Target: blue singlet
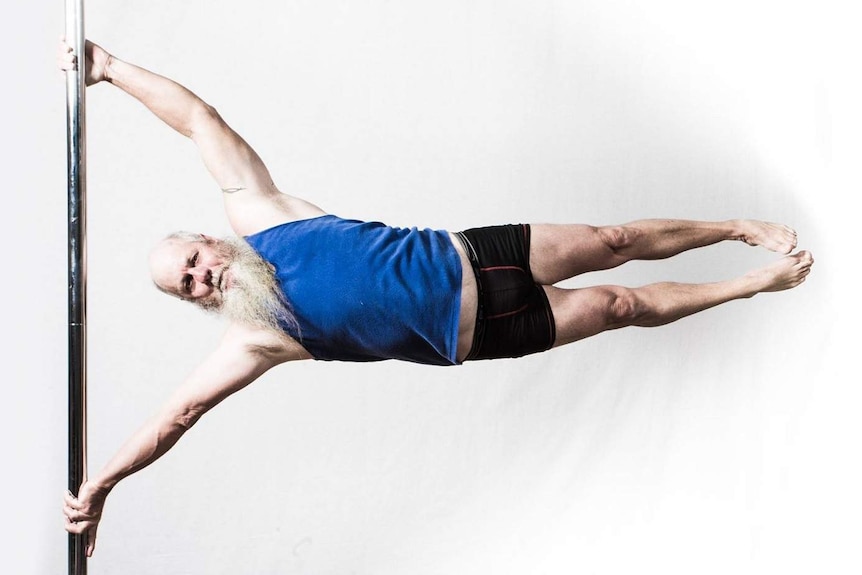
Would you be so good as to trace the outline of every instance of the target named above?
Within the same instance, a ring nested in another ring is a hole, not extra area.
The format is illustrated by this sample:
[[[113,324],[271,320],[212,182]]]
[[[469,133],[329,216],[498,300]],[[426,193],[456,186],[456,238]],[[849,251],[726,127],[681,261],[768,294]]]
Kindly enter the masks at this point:
[[[363,222],[327,215],[283,224],[244,238],[262,257],[276,267],[277,277],[299,325],[299,332],[285,325],[285,330],[302,344],[317,360],[371,361],[398,359],[435,365],[452,365],[456,363],[460,308],[462,270],[459,256],[446,231],[393,228],[377,222]]]

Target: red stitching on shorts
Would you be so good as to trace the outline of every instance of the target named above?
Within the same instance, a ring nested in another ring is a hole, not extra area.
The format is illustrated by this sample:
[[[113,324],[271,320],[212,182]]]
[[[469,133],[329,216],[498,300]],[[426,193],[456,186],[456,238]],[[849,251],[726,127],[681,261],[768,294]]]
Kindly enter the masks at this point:
[[[485,319],[488,320],[501,318],[510,316],[518,314],[526,310],[529,306],[529,304],[526,304],[516,310],[499,314],[486,316]]]
[[[519,266],[491,266],[493,267],[480,268],[480,271],[487,272],[487,271],[508,270],[517,270],[522,272],[526,274],[525,270]]]

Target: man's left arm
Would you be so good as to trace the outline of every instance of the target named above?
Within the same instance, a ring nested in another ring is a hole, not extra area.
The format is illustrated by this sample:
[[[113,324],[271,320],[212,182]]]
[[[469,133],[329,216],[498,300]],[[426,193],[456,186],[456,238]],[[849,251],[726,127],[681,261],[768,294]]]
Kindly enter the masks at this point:
[[[190,138],[197,146],[206,167],[224,193],[225,208],[235,232],[240,235],[246,235],[285,221],[318,216],[325,213],[316,206],[302,199],[280,192],[274,184],[269,171],[255,150],[225,122],[217,110],[184,86],[170,79],[118,58],[89,40],[86,44],[86,82],[88,86],[102,82],[110,83],[141,102],[157,117],[179,133]],[[65,71],[77,67],[77,59],[67,44],[60,43],[59,67]]]

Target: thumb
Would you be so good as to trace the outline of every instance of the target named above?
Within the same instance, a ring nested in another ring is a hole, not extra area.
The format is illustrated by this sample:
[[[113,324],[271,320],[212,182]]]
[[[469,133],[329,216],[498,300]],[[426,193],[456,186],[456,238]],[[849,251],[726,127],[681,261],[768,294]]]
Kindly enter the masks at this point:
[[[96,538],[98,527],[98,525],[87,533],[87,539],[86,550],[85,552],[87,557],[92,557],[95,548]]]

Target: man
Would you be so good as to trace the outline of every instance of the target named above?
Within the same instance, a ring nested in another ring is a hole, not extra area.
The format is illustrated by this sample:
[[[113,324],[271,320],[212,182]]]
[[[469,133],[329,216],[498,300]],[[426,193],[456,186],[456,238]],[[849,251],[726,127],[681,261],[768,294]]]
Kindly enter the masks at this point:
[[[339,218],[302,199],[280,192],[256,152],[224,122],[215,110],[181,85],[114,57],[98,46],[87,42],[87,85],[108,81],[137,99],[159,118],[197,144],[204,163],[224,193],[225,210],[234,231],[246,240],[213,238],[200,234],[174,233],[157,245],[149,259],[153,280],[160,290],[226,315],[231,322],[219,346],[178,389],[161,410],[133,436],[101,471],[81,486],[78,496],[65,495],[66,530],[88,535],[87,555],[92,554],[104,501],[117,482],[159,458],[207,411],[279,363],[302,359],[372,361],[392,358],[438,365],[456,365],[468,360],[518,356],[543,351],[619,327],[662,325],[728,301],[795,287],[804,281],[814,261],[808,252],[800,251],[736,279],[710,284],[659,283],[638,288],[603,286],[572,290],[553,287],[556,283],[585,272],[612,268],[633,259],[659,259],[726,240],[737,240],[788,255],[796,248],[796,233],[787,226],[748,220],[713,222],[642,220],[619,226],[556,225],[508,226],[468,230],[457,234],[441,231],[396,228]],[[60,68],[73,70],[77,61],[66,43],[61,43]]]

